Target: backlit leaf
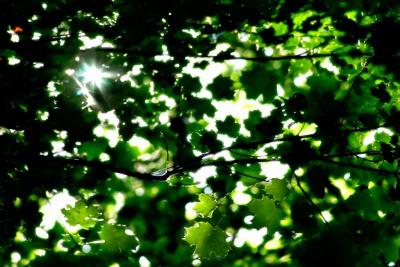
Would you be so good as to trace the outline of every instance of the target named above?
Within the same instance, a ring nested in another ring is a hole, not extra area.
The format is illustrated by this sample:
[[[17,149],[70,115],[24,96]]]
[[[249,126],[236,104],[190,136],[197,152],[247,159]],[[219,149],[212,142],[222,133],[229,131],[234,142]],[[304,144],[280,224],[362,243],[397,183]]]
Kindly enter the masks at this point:
[[[246,90],[246,95],[250,98],[254,99],[262,95],[264,102],[270,102],[275,97],[277,93],[277,89],[278,77],[276,71],[269,70],[258,65],[253,69],[242,73],[241,82],[245,86]]]
[[[67,219],[67,221],[70,225],[74,226],[79,224],[82,228],[87,229],[88,229],[94,226],[97,222],[100,217],[101,214],[97,205],[93,205],[87,206],[88,205],[81,200],[77,202],[76,202],[74,207],[68,206],[66,207],[68,208],[63,209],[62,212]]]
[[[105,242],[103,246],[105,251],[109,253],[117,254],[122,253],[126,253],[137,249],[137,245],[139,244],[137,239],[134,235],[130,234],[128,230],[125,226],[119,225],[108,224],[104,224],[101,229],[99,233],[100,238]]]
[[[207,259],[211,259],[220,258],[226,256],[230,248],[230,247],[226,240],[227,236],[226,233],[219,228],[215,227],[208,223],[204,222],[200,222],[193,226],[192,227],[186,228],[184,240],[191,245],[195,246],[195,253],[201,258]]]
[[[272,195],[273,199],[276,200],[280,200],[286,196],[288,192],[288,189],[286,180],[282,179],[273,179],[265,185],[265,189],[266,193]]]
[[[212,211],[214,210],[217,204],[215,200],[211,195],[205,194],[200,194],[199,197],[199,202],[196,203],[194,207],[194,210],[198,213],[202,215],[204,217],[210,216]]]
[[[276,230],[279,225],[281,217],[281,211],[276,205],[274,201],[267,197],[263,197],[262,199],[256,199],[252,201],[249,205],[249,209],[254,215],[252,223],[253,226],[259,228],[263,227],[267,227],[268,233],[272,233]]]

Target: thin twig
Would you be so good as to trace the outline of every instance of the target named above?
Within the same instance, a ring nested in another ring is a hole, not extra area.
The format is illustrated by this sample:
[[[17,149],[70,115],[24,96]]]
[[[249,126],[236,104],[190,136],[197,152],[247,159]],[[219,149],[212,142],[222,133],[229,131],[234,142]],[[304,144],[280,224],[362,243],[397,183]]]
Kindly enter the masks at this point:
[[[165,135],[162,133],[161,133],[163,141],[166,151],[167,155],[166,164],[166,168],[168,167],[169,159],[169,152],[168,143],[166,141]]]
[[[262,178],[255,176],[244,173],[237,171],[234,172],[236,173],[243,176],[253,179],[254,179],[261,182],[266,182],[266,178]]]
[[[356,74],[352,83],[350,87],[347,91],[346,94],[341,101],[343,103],[345,103],[350,95],[354,89],[356,85],[359,80],[361,75],[367,67],[368,63],[368,59],[360,71]]]
[[[306,198],[309,203],[316,211],[320,216],[324,222],[324,223],[329,225],[329,223],[324,217],[321,210],[320,209],[313,201],[310,196],[304,189],[301,185],[300,181],[297,175],[293,171],[293,176],[295,177],[297,185],[302,192],[303,194]]]
[[[254,158],[259,158],[266,157],[266,155],[257,156],[255,155],[251,155],[243,153],[237,152],[233,150],[230,150],[230,153],[240,156]]]
[[[398,173],[397,171],[393,171],[382,169],[375,168],[367,166],[358,165],[356,164],[338,161],[331,160],[326,158],[322,158],[317,160],[341,166],[349,167],[351,168],[363,170],[372,172],[383,173],[396,176]]]
[[[382,155],[382,151],[380,150],[370,150],[368,151],[350,151],[339,153],[332,154],[328,154],[321,156],[321,158],[326,159],[330,158],[343,157],[352,157],[362,155]]]

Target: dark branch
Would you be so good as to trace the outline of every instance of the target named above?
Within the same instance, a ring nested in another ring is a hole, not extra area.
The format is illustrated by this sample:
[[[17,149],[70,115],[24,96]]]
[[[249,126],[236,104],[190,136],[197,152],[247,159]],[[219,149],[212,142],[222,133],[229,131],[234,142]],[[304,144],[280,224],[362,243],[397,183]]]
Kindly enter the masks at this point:
[[[330,158],[343,157],[350,157],[364,155],[382,155],[382,151],[378,150],[370,150],[368,151],[351,151],[339,153],[333,154],[329,154],[321,156],[321,158],[326,159]]]
[[[69,158],[49,156],[35,156],[30,158],[30,161],[37,163],[44,163],[48,164],[51,163],[55,163],[69,165],[87,167],[96,168],[115,173],[118,173],[144,180],[163,181],[167,179],[171,175],[168,172],[162,175],[154,175],[150,173],[145,173],[134,171],[129,170],[125,168],[118,167],[109,163],[97,161],[91,161],[79,158]]]
[[[318,133],[300,136],[287,136],[280,138],[267,138],[263,140],[253,142],[237,144],[222,149],[217,151],[212,151],[208,152],[184,162],[156,172],[148,173],[134,171],[116,166],[110,163],[97,161],[91,161],[80,158],[68,158],[42,155],[29,157],[29,159],[18,157],[14,158],[22,161],[30,161],[36,163],[55,163],[68,165],[81,166],[101,169],[106,171],[123,174],[129,176],[144,180],[153,181],[164,181],[173,175],[196,170],[206,166],[232,166],[236,164],[240,164],[244,165],[251,164],[255,164],[265,162],[280,161],[279,157],[262,158],[252,157],[231,160],[217,159],[216,160],[206,159],[206,156],[214,155],[225,150],[232,150],[238,148],[244,149],[255,148],[258,146],[274,142],[295,141],[310,138],[316,138],[326,136]],[[384,173],[394,175],[397,173],[393,171],[379,169],[363,165],[359,165],[355,164],[332,160],[332,158],[338,158],[362,155],[380,155],[382,151],[367,151],[361,152],[358,151],[354,152],[348,152],[336,154],[331,154],[318,156],[309,160],[323,161],[329,163],[353,168],[363,170]],[[387,126],[381,125],[376,127],[360,128],[345,130],[336,134],[338,135],[371,130]],[[11,155],[7,160],[13,159]]]
[[[237,60],[244,60],[264,63],[266,62],[286,60],[305,59],[333,57],[354,56],[347,53],[322,53],[320,54],[305,54],[295,55],[273,56],[243,57],[239,57],[228,55],[220,55],[212,56],[200,54],[184,55],[167,55],[176,58],[189,58],[208,59],[216,61]],[[128,56],[149,57],[162,56],[163,54],[159,52],[140,50],[142,49],[134,49],[112,48],[97,47],[97,48],[81,50],[81,53],[85,53],[93,51],[103,52],[110,53],[125,54]],[[358,56],[373,56],[369,53],[363,53],[359,52]]]
[[[232,166],[236,164],[244,165],[249,164],[254,164],[264,162],[268,162],[279,161],[279,159],[268,159],[248,158],[243,158],[245,159],[225,160],[212,160],[206,161],[188,162],[185,164],[170,168],[172,169],[169,173],[169,175],[172,175],[182,173],[188,171],[192,171],[197,170],[203,167],[210,166]]]
[[[304,135],[300,136],[286,136],[279,138],[268,137],[257,141],[249,142],[238,143],[218,150],[212,150],[208,152],[202,154],[194,159],[198,161],[208,156],[217,154],[223,151],[229,151],[235,149],[249,149],[256,148],[261,145],[264,145],[276,142],[295,141],[311,138],[320,138],[328,135],[321,133],[317,133]],[[335,136],[345,135],[357,132],[363,132],[373,130],[384,127],[389,127],[388,123],[376,126],[370,127],[364,127],[352,129],[348,129],[332,134]]]
[[[385,174],[394,175],[396,176],[398,172],[382,169],[375,168],[363,165],[360,165],[346,162],[336,161],[329,159],[325,159],[321,158],[319,160],[324,162],[341,166],[348,167],[356,169],[363,170],[371,172],[383,173]]]
[[[247,174],[242,172],[236,171],[235,172],[235,173],[249,178],[262,182],[264,182],[268,179],[264,178],[263,178]]]

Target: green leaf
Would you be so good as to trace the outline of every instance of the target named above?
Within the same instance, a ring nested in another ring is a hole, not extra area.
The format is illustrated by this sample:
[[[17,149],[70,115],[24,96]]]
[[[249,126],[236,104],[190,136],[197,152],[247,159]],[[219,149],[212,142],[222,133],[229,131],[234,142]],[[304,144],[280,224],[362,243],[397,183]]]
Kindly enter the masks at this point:
[[[258,111],[260,110],[250,111],[248,117],[244,122],[245,127],[250,131],[254,131],[256,130],[256,126],[260,124],[262,119],[262,115],[260,111]]]
[[[231,116],[230,115],[226,117],[224,121],[218,121],[217,120],[216,125],[220,133],[226,134],[229,136],[234,138],[237,137],[240,129],[240,124],[236,123],[235,119]]]
[[[79,147],[78,151],[82,154],[86,154],[86,156],[88,160],[92,160],[98,158],[102,152],[103,153],[106,150],[108,143],[107,139],[103,138],[100,138],[95,141],[89,141],[84,143]]]
[[[194,207],[194,210],[198,213],[204,217],[207,217],[211,216],[212,211],[214,210],[217,205],[217,203],[214,198],[213,196],[206,194],[200,194],[199,197],[199,202],[196,203]]]
[[[253,177],[263,178],[260,174],[261,172],[261,168],[260,164],[252,164],[247,166],[240,165],[236,165],[235,164],[234,169],[240,177],[240,180],[244,185],[249,186],[253,185],[259,182],[261,180],[252,178]]]
[[[315,158],[316,154],[315,150],[308,141],[297,141],[297,140],[290,143],[283,143],[278,145],[278,149],[280,150],[282,155],[281,158],[281,162],[290,164],[291,165],[299,165],[304,164],[308,162],[312,159]]]
[[[307,179],[305,179],[311,192],[313,196],[320,198],[324,197],[326,193],[325,192],[328,188],[332,188],[331,184],[329,180],[329,174],[326,169],[319,165],[314,165],[316,166],[310,166],[306,173],[305,178]]]
[[[136,237],[132,235],[127,234],[126,227],[121,225],[105,224],[101,229],[99,233],[100,238],[105,242],[103,247],[106,252],[114,254],[119,253],[126,253],[132,250],[136,250],[139,243]]]
[[[230,248],[230,247],[226,240],[227,236],[226,233],[219,228],[218,227],[214,227],[210,224],[205,222],[200,222],[193,226],[186,229],[184,240],[191,245],[196,246],[194,252],[201,258],[207,259],[211,259],[220,258],[226,256]]]
[[[391,98],[391,96],[388,92],[383,84],[381,84],[377,87],[371,88],[370,90],[372,95],[377,98],[383,103],[387,103],[390,102]]]
[[[263,102],[271,102],[277,94],[277,86],[279,78],[276,70],[269,70],[258,65],[253,69],[242,73],[241,81],[243,85],[246,89],[246,94],[248,98],[255,99],[261,95],[263,96]]]
[[[325,92],[337,92],[339,87],[339,82],[332,73],[326,72],[328,71],[323,70],[318,74],[310,76],[307,80],[307,84],[310,86],[312,91],[318,92],[318,94],[322,95],[324,91]]]
[[[233,83],[231,79],[226,77],[221,76],[217,76],[209,86],[208,84],[208,88],[212,93],[214,98],[218,100],[225,99],[232,99],[234,96],[235,91],[234,91],[233,87]]]
[[[262,129],[263,121],[264,120],[260,111],[256,110],[254,111],[249,112],[248,118],[244,121],[244,124],[247,130],[251,132],[251,137],[255,139],[256,140],[261,139],[263,138],[265,133],[262,131],[265,129]]]
[[[216,109],[211,103],[212,102],[208,99],[195,97],[190,97],[185,104],[187,108],[192,110],[193,114],[194,117],[198,120],[199,120],[203,119],[204,115],[206,115],[210,117],[213,117],[215,113]],[[195,110],[191,107],[196,106]]]
[[[138,155],[140,155],[140,150],[136,147],[130,145],[126,142],[120,141],[116,146],[114,149],[116,165],[117,165],[124,168],[130,169]]]
[[[281,216],[281,209],[277,208],[274,201],[267,197],[263,197],[262,199],[256,199],[252,201],[249,205],[249,210],[254,214],[253,223],[252,221],[253,226],[259,228],[263,227],[267,227],[269,233],[273,233],[279,225],[280,220]]]
[[[10,49],[3,49],[1,50],[0,51],[0,55],[5,57],[8,58],[12,57],[16,57],[16,55],[17,55],[15,51]]]
[[[275,32],[276,37],[277,36],[280,36],[287,33],[288,31],[288,25],[282,22],[278,22],[280,23],[272,23],[272,26]]]
[[[189,75],[185,74],[179,81],[179,84],[184,88],[182,89],[186,92],[196,92],[200,91],[201,87],[201,84],[198,77],[193,77]]]
[[[222,148],[223,146],[221,141],[217,139],[217,134],[214,132],[203,131],[202,133],[197,133],[193,134],[192,139],[192,143],[197,150],[203,151],[207,149],[210,150],[218,150]]]
[[[280,200],[284,198],[287,194],[288,193],[288,189],[286,180],[280,179],[273,179],[265,185],[265,189],[266,193],[272,195],[273,199],[276,200]]]
[[[79,224],[82,228],[87,229],[88,229],[94,226],[97,222],[101,214],[99,210],[98,206],[95,205],[87,206],[83,201],[79,200],[81,201],[76,202],[74,207],[69,206],[68,205],[66,209],[62,209],[62,212],[67,219],[67,222],[72,226],[78,225]]]

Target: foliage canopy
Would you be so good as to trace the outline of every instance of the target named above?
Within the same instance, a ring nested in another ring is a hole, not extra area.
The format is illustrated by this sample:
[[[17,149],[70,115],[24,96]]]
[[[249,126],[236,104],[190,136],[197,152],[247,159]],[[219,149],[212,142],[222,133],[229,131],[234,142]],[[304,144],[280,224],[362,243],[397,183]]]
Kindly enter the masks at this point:
[[[4,266],[73,266],[200,266],[400,266],[400,203],[399,158],[400,110],[399,93],[400,47],[391,39],[400,34],[400,4],[396,1],[219,0],[215,1],[161,0],[137,1],[117,0],[26,1],[4,1],[0,13],[0,188],[0,263]]]

